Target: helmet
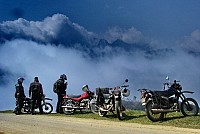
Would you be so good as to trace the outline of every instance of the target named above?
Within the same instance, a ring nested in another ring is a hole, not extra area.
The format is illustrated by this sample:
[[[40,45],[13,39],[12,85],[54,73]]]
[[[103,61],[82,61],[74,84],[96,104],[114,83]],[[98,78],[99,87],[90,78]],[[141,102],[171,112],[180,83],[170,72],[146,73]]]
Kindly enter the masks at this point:
[[[21,78],[18,78],[17,82],[18,80],[18,83],[23,83],[24,79],[25,78],[19,77]]]
[[[86,92],[89,90],[88,85],[83,85],[82,88],[83,91]]]
[[[34,77],[34,81],[36,82],[40,82],[39,81],[38,77]]]
[[[61,74],[63,75],[60,75],[60,78],[64,80],[67,80],[67,76],[65,74]]]

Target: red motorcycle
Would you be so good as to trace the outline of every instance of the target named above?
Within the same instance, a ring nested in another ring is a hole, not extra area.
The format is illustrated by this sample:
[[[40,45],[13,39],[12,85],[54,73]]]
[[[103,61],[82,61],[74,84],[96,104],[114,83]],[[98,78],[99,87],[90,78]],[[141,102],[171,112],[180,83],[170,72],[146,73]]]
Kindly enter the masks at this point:
[[[68,95],[64,96],[64,100],[62,105],[63,111],[66,114],[74,114],[75,111],[78,110],[82,111],[84,109],[88,110],[92,109],[90,107],[90,102],[93,98],[94,96],[94,92],[93,92],[89,90],[88,85],[84,85],[82,89],[84,92],[83,94],[76,96],[78,95]]]

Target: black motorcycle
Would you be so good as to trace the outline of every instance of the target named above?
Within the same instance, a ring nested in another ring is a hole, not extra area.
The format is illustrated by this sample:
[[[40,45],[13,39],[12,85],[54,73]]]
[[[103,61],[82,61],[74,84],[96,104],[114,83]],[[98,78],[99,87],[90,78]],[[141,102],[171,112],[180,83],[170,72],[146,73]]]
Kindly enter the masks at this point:
[[[99,88],[99,90],[105,89],[109,89],[108,94],[103,94],[103,96],[101,97],[104,97],[103,102],[98,102],[102,100],[100,98],[98,101],[99,96],[97,98],[97,104],[99,112],[100,117],[101,116],[105,116],[108,112],[113,112],[111,113],[115,114],[114,111],[116,111],[117,116],[119,120],[123,120],[124,118],[124,114],[125,108],[122,104],[122,96],[128,97],[130,94],[130,90],[128,90],[128,85],[126,85],[124,84],[128,82],[128,79],[126,79],[122,86],[120,86],[113,88]],[[103,93],[103,91],[99,91],[101,92]],[[101,94],[96,93],[99,95],[100,95]]]
[[[143,106],[144,104],[146,112],[148,118],[153,122],[162,120],[164,117],[164,115],[170,112],[180,112],[185,116],[194,116],[198,115],[199,109],[199,108],[198,104],[196,100],[192,98],[188,98],[183,94],[188,93],[192,94],[195,92],[187,91],[182,91],[182,88],[180,84],[178,83],[179,81],[174,80],[174,82],[171,86],[169,82],[165,83],[164,84],[164,88],[165,90],[166,85],[168,89],[164,91],[154,91],[147,89],[139,89],[138,91],[142,92],[141,93],[141,101]]]
[[[14,111],[15,114],[17,115],[22,113],[23,114],[27,113],[31,113],[31,100],[32,102],[31,98],[25,97],[23,104],[23,108],[22,106],[21,111],[17,110],[18,108],[18,104],[16,107]],[[48,100],[52,101],[52,99],[50,98],[45,98],[45,95],[42,99],[42,103],[41,106],[42,104],[43,113],[48,114],[50,114],[53,110],[53,105],[52,107],[51,103],[45,101]],[[36,109],[39,109],[38,104],[37,106],[37,102],[35,106],[34,106],[36,111],[40,111],[38,110]]]

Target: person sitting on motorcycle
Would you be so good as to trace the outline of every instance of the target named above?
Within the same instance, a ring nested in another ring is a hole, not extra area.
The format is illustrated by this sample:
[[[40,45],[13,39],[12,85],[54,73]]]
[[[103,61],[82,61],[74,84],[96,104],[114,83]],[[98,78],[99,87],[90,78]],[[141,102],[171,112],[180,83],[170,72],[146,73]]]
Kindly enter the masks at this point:
[[[63,113],[62,107],[60,106],[62,106],[63,98],[66,94],[67,84],[68,83],[64,81],[67,80],[67,76],[65,74],[61,74],[63,75],[60,75],[60,77],[54,84],[54,92],[57,93],[58,98],[56,110],[57,113]]]
[[[41,103],[43,95],[43,90],[42,85],[39,81],[38,77],[35,77],[34,80],[35,81],[31,83],[29,89],[29,98],[30,96],[32,101],[31,110],[32,114],[34,114],[35,105],[37,105],[39,108],[40,113],[43,113],[43,111]]]
[[[16,110],[15,108],[16,111],[14,112],[18,112],[19,115],[21,112],[22,106],[23,108],[23,102],[25,98],[26,97],[24,92],[24,88],[22,84],[24,80],[24,78],[18,78],[17,83],[15,86],[16,90],[15,92],[16,104]]]

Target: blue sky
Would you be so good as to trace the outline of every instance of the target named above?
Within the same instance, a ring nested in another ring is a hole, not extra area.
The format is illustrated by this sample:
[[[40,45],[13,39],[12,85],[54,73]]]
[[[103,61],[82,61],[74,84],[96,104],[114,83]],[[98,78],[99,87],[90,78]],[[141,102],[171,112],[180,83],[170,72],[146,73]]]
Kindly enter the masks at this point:
[[[194,0],[97,0],[58,0],[54,1],[50,0],[12,0],[6,1],[0,0],[0,90],[9,96],[0,101],[0,109],[14,109],[15,101],[13,94],[15,90],[14,86],[18,77],[24,77],[25,92],[27,95],[29,84],[33,81],[34,76],[38,76],[48,97],[54,98],[53,104],[56,105],[56,96],[52,91],[52,84],[59,78],[60,74],[65,73],[68,77],[68,86],[67,93],[72,94],[82,94],[81,89],[82,85],[88,84],[93,91],[98,87],[108,87],[119,86],[128,77],[131,93],[131,98],[136,95],[139,100],[139,93],[136,89],[143,88],[148,88],[156,90],[162,90],[166,75],[170,76],[171,80],[175,79],[180,80],[184,90],[190,90],[195,91],[194,97],[200,102],[199,95],[200,67],[200,1]],[[0,98],[5,98],[4,94],[0,94]]]
[[[104,32],[110,28],[117,26],[123,28],[127,28],[134,27],[140,31],[146,36],[152,38],[159,39],[157,40],[173,43],[171,42],[188,35],[193,31],[200,28],[200,15],[199,17],[200,9],[200,2],[196,0],[150,0],[103,0],[99,1],[95,0],[86,0],[82,1],[78,0],[69,0],[65,1],[61,0],[54,1],[44,0],[34,0],[36,1],[28,0],[27,1],[21,0],[13,0],[5,1],[1,0],[0,3],[0,21],[13,20],[17,18],[12,15],[12,11],[15,9],[19,9],[21,12],[21,17],[26,19],[35,21],[39,20],[43,20],[45,17],[50,16],[56,13],[60,13],[64,14],[70,18],[74,22],[79,24],[84,27],[89,31],[96,32]]]

